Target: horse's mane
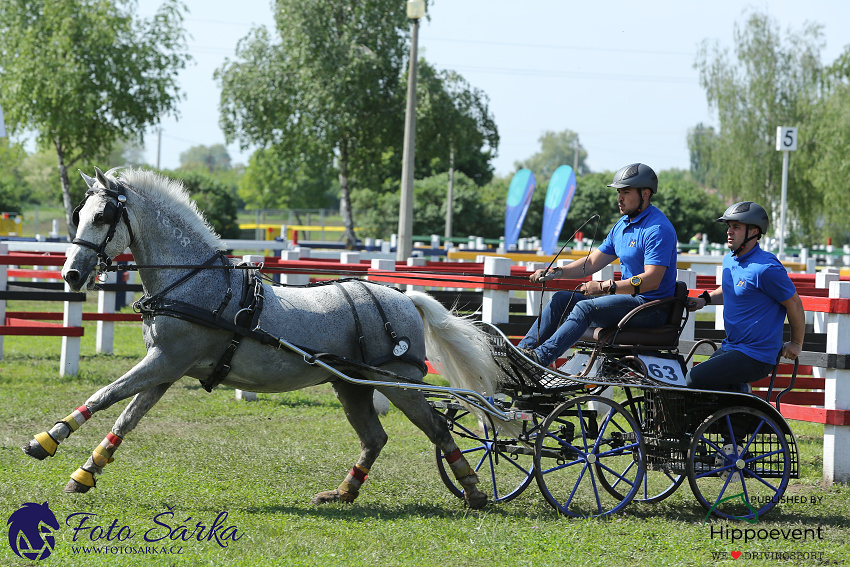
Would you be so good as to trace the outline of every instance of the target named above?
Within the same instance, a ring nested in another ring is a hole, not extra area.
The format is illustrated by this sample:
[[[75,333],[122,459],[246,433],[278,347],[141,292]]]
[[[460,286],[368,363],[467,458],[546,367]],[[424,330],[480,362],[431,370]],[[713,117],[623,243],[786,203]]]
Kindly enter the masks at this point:
[[[157,201],[157,206],[182,218],[188,223],[190,228],[199,235],[206,244],[217,250],[224,250],[225,246],[213,228],[199,210],[180,180],[171,179],[151,171],[139,169],[123,169],[119,170],[118,179],[128,184],[134,189]],[[116,168],[107,172],[107,176],[111,174]]]

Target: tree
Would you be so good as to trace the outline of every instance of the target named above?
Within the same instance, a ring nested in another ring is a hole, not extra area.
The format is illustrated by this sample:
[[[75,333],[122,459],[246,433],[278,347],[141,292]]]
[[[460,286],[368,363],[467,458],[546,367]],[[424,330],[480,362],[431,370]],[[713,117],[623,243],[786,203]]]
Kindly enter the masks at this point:
[[[224,239],[234,239],[240,237],[237,215],[237,200],[235,194],[235,187],[229,187],[209,175],[197,171],[182,175],[182,183],[216,233]],[[163,172],[168,176],[174,178],[181,178],[180,172]]]
[[[483,186],[493,178],[493,169],[490,162],[498,150],[499,136],[495,121],[489,110],[489,99],[484,92],[471,86],[460,74],[450,70],[437,71],[423,58],[419,63],[417,86],[416,159],[416,177],[425,178],[453,169],[463,173],[478,185]],[[396,179],[400,178],[401,161],[398,162],[399,174],[392,177]]]
[[[568,165],[575,168],[577,177],[591,172],[586,164],[587,152],[579,141],[577,133],[568,129],[561,132],[546,131],[538,140],[541,145],[541,150],[537,153],[523,161],[515,164],[517,168],[526,168],[532,171],[539,182],[548,182],[556,169],[562,165]]]
[[[812,165],[807,170],[807,178],[816,189],[816,193],[824,196],[822,212],[824,220],[824,233],[833,238],[834,243],[850,243],[850,203],[847,198],[847,186],[850,179],[850,162],[847,158],[850,153],[850,74],[850,47],[846,47],[843,53],[826,71],[826,80],[828,87],[828,94],[822,98],[816,109],[811,130],[811,145]]]
[[[208,147],[203,145],[194,146],[185,151],[180,154],[180,170],[203,170],[209,173],[229,170],[231,166],[231,159],[224,144],[216,144]]]
[[[823,45],[821,26],[809,23],[796,33],[788,31],[784,41],[774,20],[765,14],[751,13],[742,27],[735,26],[735,61],[731,60],[728,50],[720,48],[716,42],[704,41],[698,53],[695,64],[710,107],[718,113],[719,130],[710,145],[710,175],[707,179],[715,183],[722,194],[732,199],[757,201],[777,218],[781,182],[782,156],[775,149],[776,126],[798,126],[800,134],[796,155],[792,158],[796,165],[790,172],[788,183],[788,211],[800,224],[800,234],[814,234],[821,198],[806,175],[811,149],[811,128],[806,129],[823,89],[820,50]],[[692,145],[690,151],[703,154],[703,148]],[[703,136],[699,142],[710,141]]]
[[[166,0],[151,19],[137,19],[132,14],[135,4],[132,0],[4,0],[0,5],[0,78],[4,87],[0,92],[0,101],[12,133],[29,130],[37,132],[37,143],[42,148],[53,148],[56,154],[63,199],[68,225],[74,204],[71,197],[68,167],[108,152],[117,141],[131,138],[140,139],[147,127],[158,122],[164,114],[174,113],[179,95],[175,76],[191,58],[186,52],[181,6],[178,0]]]
[[[455,173],[453,206],[455,233],[459,234],[498,238],[502,233],[502,225],[495,221],[504,218],[504,198],[507,192],[507,185],[494,181],[491,185],[479,187],[463,173]],[[414,208],[417,212],[413,225],[413,233],[417,235],[442,234],[445,224],[447,172],[414,181]],[[396,230],[399,205],[399,193],[383,192],[366,189],[356,192],[352,201],[364,234],[376,237],[385,237]]]
[[[266,28],[256,28],[237,45],[236,60],[227,62],[215,73],[222,86],[220,122],[228,140],[238,140],[243,147],[254,144],[264,147],[275,144],[280,152],[296,156],[305,147],[321,146],[323,155],[334,154],[339,175],[341,209],[346,230],[346,243],[350,248],[356,244],[351,207],[351,188],[358,185],[363,187],[380,183],[378,173],[384,149],[401,139],[403,108],[400,81],[409,26],[403,2],[341,2],[337,0],[277,0],[276,24],[281,43],[273,44]]]
[[[239,194],[249,207],[260,209],[267,208],[297,209],[324,208],[330,206],[333,202],[332,192],[339,188],[335,182],[332,155],[322,154],[322,148],[308,149],[299,153],[283,151],[278,144],[255,151],[239,184]]]

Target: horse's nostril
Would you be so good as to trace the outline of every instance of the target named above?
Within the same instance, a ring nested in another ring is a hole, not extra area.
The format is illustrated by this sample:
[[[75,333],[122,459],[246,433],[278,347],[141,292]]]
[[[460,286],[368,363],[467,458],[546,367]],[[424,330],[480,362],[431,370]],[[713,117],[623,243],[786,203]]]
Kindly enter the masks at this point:
[[[69,283],[69,284],[78,282],[80,275],[78,271],[74,270],[68,270],[64,277],[65,281]]]

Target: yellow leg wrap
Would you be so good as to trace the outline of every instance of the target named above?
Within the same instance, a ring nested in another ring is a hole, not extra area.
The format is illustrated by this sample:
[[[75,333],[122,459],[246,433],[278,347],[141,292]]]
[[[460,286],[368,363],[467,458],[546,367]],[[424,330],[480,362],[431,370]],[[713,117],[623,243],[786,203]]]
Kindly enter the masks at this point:
[[[54,456],[55,453],[58,447],[58,443],[46,432],[38,433],[34,438],[39,444],[50,456]]]
[[[111,452],[99,444],[94,450],[92,454],[92,459],[95,464],[101,467],[105,466],[105,465],[114,461],[114,459]]]
[[[78,468],[71,476],[70,478],[83,485],[90,487],[94,487],[96,483],[94,476],[91,472],[86,471],[82,468]]]
[[[80,425],[73,416],[74,415],[70,415],[62,420],[62,423],[66,424],[70,429],[72,433],[76,431],[80,426]]]
[[[473,472],[469,464],[464,459],[463,462],[459,461],[450,465],[456,479],[463,478],[473,473]]]

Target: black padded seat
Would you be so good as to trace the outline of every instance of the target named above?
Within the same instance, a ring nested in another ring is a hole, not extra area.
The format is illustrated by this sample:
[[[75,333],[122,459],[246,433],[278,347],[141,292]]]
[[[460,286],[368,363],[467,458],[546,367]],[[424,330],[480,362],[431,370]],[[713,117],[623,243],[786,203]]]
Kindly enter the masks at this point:
[[[686,307],[688,296],[688,287],[684,282],[676,281],[675,296],[650,301],[630,311],[619,323],[617,327],[608,328],[592,327],[587,329],[580,340],[584,342],[597,343],[601,345],[627,348],[634,347],[676,348],[687,317]],[[627,323],[636,315],[647,309],[670,303],[668,320],[664,325],[650,328],[623,328]]]

